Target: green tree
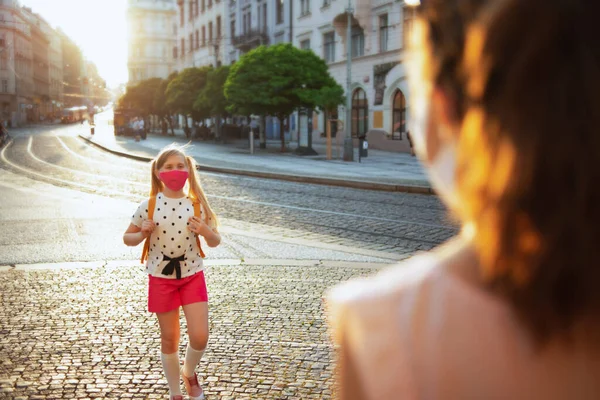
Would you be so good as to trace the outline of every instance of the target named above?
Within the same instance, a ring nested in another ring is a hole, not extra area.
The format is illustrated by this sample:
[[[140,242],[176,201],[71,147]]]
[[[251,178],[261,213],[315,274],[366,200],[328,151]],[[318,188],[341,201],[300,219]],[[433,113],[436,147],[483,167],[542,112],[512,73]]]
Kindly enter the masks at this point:
[[[284,119],[297,109],[301,107],[309,109],[326,108],[339,99],[333,95],[344,91],[330,75],[327,64],[312,51],[299,49],[289,44],[279,44],[270,47],[261,46],[242,56],[238,62],[232,66],[229,76],[225,85],[225,95],[230,104],[229,111],[243,115],[253,114],[262,115],[272,115],[278,118],[282,127]],[[282,151],[286,150],[283,127],[280,134]]]
[[[175,112],[185,116],[185,125],[188,129],[187,117],[192,117],[195,122],[201,117],[198,112],[194,110],[194,103],[199,94],[206,84],[207,74],[211,67],[203,67],[201,68],[187,68],[180,72],[168,85],[166,91],[166,103],[167,107]]]
[[[206,84],[197,97],[194,103],[194,107],[195,111],[204,116],[216,118],[217,134],[217,138],[221,138],[221,118],[227,114],[227,107],[228,103],[224,93],[224,86],[229,75],[230,67],[226,66],[222,66],[215,69],[210,69],[207,74],[207,80]]]

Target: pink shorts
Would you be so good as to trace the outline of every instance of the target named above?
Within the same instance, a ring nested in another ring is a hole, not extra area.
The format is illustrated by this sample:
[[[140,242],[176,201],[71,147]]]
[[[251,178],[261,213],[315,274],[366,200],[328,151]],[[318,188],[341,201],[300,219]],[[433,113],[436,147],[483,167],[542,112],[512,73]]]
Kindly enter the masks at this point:
[[[201,302],[208,302],[208,297],[207,288],[205,280],[204,272],[200,271],[192,276],[180,279],[171,279],[161,278],[149,275],[148,296],[148,311],[154,313],[161,313],[171,311],[185,305]]]

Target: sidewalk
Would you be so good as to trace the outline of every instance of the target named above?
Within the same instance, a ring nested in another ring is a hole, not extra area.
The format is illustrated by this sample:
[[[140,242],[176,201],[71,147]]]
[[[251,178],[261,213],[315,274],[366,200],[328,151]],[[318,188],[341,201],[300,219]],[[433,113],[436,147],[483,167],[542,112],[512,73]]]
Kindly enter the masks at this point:
[[[355,162],[345,162],[341,160],[326,160],[324,144],[312,146],[320,154],[316,156],[299,156],[292,152],[283,153],[279,152],[279,142],[269,142],[266,149],[259,149],[257,140],[255,146],[255,154],[251,154],[247,140],[236,141],[225,144],[217,144],[208,141],[192,140],[188,153],[196,159],[200,169],[205,171],[227,173],[257,177],[373,190],[396,191],[427,194],[433,193],[424,169],[416,157],[404,154],[373,150],[369,150],[368,158],[363,158],[362,163],[358,163],[358,150],[355,149]],[[146,140],[136,141],[131,137],[115,137],[110,126],[97,125],[93,137],[88,130],[82,130],[80,137],[112,153],[140,160],[148,161],[155,157],[161,149],[172,143],[184,144],[190,142],[183,135],[163,136],[159,134],[149,134]],[[332,152],[335,158],[336,152],[334,148]],[[290,144],[292,149],[297,146]]]

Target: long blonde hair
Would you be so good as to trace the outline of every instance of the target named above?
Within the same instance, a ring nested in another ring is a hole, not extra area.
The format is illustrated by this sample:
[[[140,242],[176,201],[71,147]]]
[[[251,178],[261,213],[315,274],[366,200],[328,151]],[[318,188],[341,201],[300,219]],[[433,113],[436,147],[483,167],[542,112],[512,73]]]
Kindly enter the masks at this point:
[[[196,172],[196,161],[190,156],[186,155],[184,151],[185,146],[179,146],[174,144],[164,148],[151,163],[151,187],[150,196],[155,196],[164,189],[164,185],[158,176],[158,170],[164,165],[168,158],[174,155],[179,156],[185,159],[189,173],[188,181],[189,185],[188,196],[193,202],[198,201],[203,207],[205,215],[205,222],[212,228],[218,228],[219,222],[217,216],[211,207]]]

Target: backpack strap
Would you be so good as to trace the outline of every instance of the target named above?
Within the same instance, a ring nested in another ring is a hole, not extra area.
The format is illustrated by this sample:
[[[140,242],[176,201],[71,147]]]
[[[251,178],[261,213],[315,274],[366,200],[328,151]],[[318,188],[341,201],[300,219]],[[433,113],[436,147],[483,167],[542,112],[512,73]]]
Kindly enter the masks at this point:
[[[156,197],[152,195],[149,199],[148,204],[148,219],[152,221],[156,203]],[[142,253],[141,260],[142,265],[147,259],[149,251],[150,241],[150,236],[148,236],[145,241]]]
[[[201,210],[201,206],[200,201],[196,200],[193,202],[194,212],[194,216],[201,218],[202,218]],[[202,249],[199,237],[200,236],[196,235],[196,241],[199,251],[201,257],[205,259],[205,255]]]

